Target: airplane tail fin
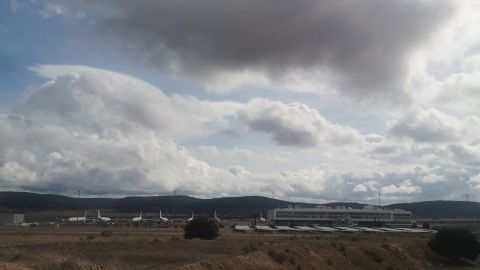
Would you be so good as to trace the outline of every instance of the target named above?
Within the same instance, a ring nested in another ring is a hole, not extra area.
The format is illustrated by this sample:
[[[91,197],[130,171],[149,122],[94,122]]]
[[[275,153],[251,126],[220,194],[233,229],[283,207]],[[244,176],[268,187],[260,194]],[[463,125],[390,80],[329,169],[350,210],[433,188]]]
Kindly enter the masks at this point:
[[[98,218],[101,218],[101,215],[99,209],[97,210],[98,212]]]
[[[159,216],[161,218],[162,218],[161,211],[160,209]]]
[[[84,215],[85,220],[87,217],[87,210]]]

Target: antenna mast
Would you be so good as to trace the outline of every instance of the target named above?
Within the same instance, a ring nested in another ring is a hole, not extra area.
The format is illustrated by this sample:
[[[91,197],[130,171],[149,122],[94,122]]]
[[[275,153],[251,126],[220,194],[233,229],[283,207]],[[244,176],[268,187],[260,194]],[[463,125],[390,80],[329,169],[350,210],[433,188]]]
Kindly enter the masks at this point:
[[[272,192],[273,208],[274,210],[275,208],[275,200],[274,202],[275,198],[274,196],[275,192]]]

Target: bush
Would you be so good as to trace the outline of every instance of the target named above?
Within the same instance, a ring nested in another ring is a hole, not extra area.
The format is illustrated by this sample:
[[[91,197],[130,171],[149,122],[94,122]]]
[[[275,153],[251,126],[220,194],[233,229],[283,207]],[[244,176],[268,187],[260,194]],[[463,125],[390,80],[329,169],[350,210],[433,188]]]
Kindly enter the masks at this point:
[[[112,231],[110,230],[104,230],[106,231],[102,231],[101,234],[102,237],[110,237],[112,235]]]
[[[252,242],[250,242],[247,246],[243,247],[245,248],[243,249],[246,254],[251,252],[255,252],[258,251],[258,247]]]
[[[434,237],[428,243],[429,248],[434,252],[439,255],[445,257],[452,262],[458,262],[462,258],[468,259],[473,261],[480,253],[480,244],[477,239],[475,235],[471,232],[465,229],[457,228],[449,228],[447,229],[443,229],[437,232]]]
[[[274,258],[277,263],[282,264],[283,264],[284,261],[287,260],[287,255],[285,253],[281,252],[279,254],[278,252],[275,258]]]
[[[219,235],[219,228],[214,221],[206,218],[196,218],[189,222],[184,228],[184,238],[187,239],[200,238],[210,240],[216,239]]]

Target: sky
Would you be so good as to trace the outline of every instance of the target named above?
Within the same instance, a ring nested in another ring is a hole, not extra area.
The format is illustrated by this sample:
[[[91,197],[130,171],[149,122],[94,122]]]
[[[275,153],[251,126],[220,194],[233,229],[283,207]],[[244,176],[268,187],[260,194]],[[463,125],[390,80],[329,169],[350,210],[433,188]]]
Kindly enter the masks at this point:
[[[0,3],[0,191],[22,191],[77,196],[79,189],[84,197],[116,197],[178,194],[202,198],[261,196],[296,202],[326,203],[343,201],[376,204],[388,204],[437,200],[480,201],[480,2],[475,0],[298,0],[203,0],[132,1],[128,0],[8,0]]]

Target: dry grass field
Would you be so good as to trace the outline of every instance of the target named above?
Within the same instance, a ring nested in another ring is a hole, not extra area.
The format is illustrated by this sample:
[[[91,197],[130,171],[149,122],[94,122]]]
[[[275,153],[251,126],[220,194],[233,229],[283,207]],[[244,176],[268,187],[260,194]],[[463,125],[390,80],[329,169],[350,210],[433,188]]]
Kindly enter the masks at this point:
[[[33,227],[0,226],[0,269],[144,269],[306,269],[445,269],[445,264],[426,247],[431,235],[358,234],[328,235],[277,234],[237,233],[228,228],[221,229],[221,236],[216,240],[183,240],[183,228],[143,228],[90,225],[67,226]]]

